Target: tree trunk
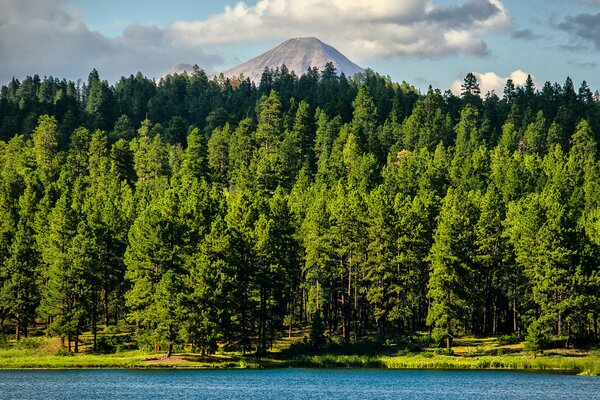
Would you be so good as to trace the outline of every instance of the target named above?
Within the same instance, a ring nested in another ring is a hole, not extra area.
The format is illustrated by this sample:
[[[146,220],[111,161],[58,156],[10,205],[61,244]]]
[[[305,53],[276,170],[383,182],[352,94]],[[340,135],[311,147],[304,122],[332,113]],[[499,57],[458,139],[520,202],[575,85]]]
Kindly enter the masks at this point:
[[[102,299],[104,304],[103,303],[104,317],[104,325],[109,326],[110,324],[110,314],[108,308],[108,290],[105,289],[104,292],[104,298]]]
[[[348,344],[350,340],[349,314],[350,305],[350,301],[349,297],[351,292],[350,289],[350,273],[348,272],[348,276],[347,288],[343,288],[346,286],[345,276],[346,275],[342,274],[342,293],[341,297],[342,315],[342,332],[344,340]],[[343,272],[344,269],[343,260],[340,260]]]
[[[513,299],[513,332],[516,333],[517,333],[517,316],[516,303],[516,299]]]
[[[452,345],[452,338],[449,334],[446,338],[446,347],[447,349],[451,349]]]
[[[560,312],[559,312],[558,316],[557,325],[557,334],[558,336],[562,336],[562,316]]]
[[[319,310],[320,308],[320,289],[319,282],[317,279],[316,284],[316,309]]]
[[[97,349],[97,334],[98,312],[98,292],[94,290],[93,299],[92,321],[93,344],[93,351],[95,352]]]
[[[492,307],[493,311],[492,326],[492,331],[493,335],[496,335],[497,333],[497,307],[496,300],[494,300]]]
[[[95,352],[97,349],[97,314],[95,311],[93,314],[93,321],[92,325],[93,335],[93,351]]]
[[[346,330],[344,338],[346,343],[350,343],[350,337],[351,315],[351,305],[352,283],[352,256],[350,253],[350,258],[348,268],[347,292],[347,297],[344,311],[345,313],[345,320]]]
[[[292,293],[291,300],[289,304],[290,308],[290,314],[289,327],[288,338],[292,338],[294,319],[296,308],[295,310],[296,304],[296,296],[294,296],[294,293]]]
[[[19,341],[20,339],[20,324],[19,317],[17,314],[16,321],[15,335],[16,341]]]
[[[266,290],[263,285],[260,290],[260,302],[259,323],[258,342],[258,346],[257,353],[262,354],[266,353]]]
[[[174,343],[170,342],[168,347],[168,351],[166,357],[166,358],[170,358],[172,356],[173,350],[173,344]]]
[[[79,351],[79,337],[77,334],[75,337],[75,345],[74,349],[75,353],[78,353]]]

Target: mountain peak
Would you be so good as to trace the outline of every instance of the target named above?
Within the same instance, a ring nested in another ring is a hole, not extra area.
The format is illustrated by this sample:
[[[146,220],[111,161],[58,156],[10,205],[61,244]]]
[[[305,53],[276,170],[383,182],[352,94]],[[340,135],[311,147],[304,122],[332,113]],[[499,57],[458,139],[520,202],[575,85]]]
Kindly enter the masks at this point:
[[[275,69],[285,64],[289,71],[293,71],[299,76],[305,73],[310,67],[315,67],[322,70],[329,61],[336,67],[338,73],[344,73],[349,76],[359,72],[363,72],[363,68],[359,67],[330,45],[324,43],[317,38],[313,37],[300,37],[287,40],[274,48],[247,62],[224,72],[225,77],[236,77],[242,74],[258,84],[265,68]]]
[[[191,64],[183,63],[179,63],[174,66],[161,77],[161,79],[169,75],[181,74],[185,72],[190,73],[193,71],[193,67],[195,67]]]
[[[160,81],[170,75],[183,74],[185,71],[188,75],[192,75],[194,71],[195,65],[184,63],[179,63],[174,66],[168,71],[159,78]],[[217,75],[217,73],[213,71],[207,70],[203,70],[210,79],[213,76]]]
[[[314,37],[299,37],[295,38],[292,38],[283,43],[283,44],[296,41],[304,43],[313,43],[324,44],[318,38]]]

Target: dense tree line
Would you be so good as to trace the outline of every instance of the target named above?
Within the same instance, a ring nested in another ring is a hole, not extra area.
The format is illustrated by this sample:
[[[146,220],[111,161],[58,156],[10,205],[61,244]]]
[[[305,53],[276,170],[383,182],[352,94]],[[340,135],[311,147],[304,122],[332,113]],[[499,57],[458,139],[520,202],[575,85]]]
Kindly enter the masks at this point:
[[[210,79],[200,70],[155,82],[140,75],[124,77],[112,87],[93,70],[86,84],[36,76],[10,82],[0,93],[0,326],[13,329],[18,339],[34,326],[61,337],[77,350],[81,333],[125,321],[136,326],[136,333],[171,351],[176,343],[190,343],[201,352],[213,352],[219,342],[232,349],[265,353],[273,340],[295,325],[314,320],[332,336],[348,342],[367,336],[392,337],[428,329],[434,338],[450,346],[455,335],[521,334],[531,327],[564,338],[569,346],[597,341],[600,304],[600,166],[598,158],[600,103],[584,82],[576,92],[572,80],[536,88],[531,78],[521,88],[508,81],[501,98],[493,92],[482,96],[474,74],[466,75],[461,97],[431,89],[423,95],[406,83],[398,84],[371,71],[348,78],[329,65],[322,72],[312,68],[299,78],[284,67],[265,71],[258,86],[245,79]]]

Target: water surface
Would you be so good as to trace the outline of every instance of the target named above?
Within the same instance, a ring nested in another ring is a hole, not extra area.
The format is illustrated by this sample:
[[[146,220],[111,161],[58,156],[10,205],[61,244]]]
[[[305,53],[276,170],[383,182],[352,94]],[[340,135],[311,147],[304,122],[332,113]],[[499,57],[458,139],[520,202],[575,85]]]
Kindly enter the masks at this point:
[[[412,370],[331,370],[303,369],[276,369],[272,370],[70,370],[63,371],[43,370],[0,371],[0,399],[62,399],[66,400],[107,399],[147,400],[158,399],[223,399],[230,400],[253,399],[341,399],[345,400],[382,399],[480,400],[505,399],[549,400],[556,399],[600,399],[600,378],[550,374],[498,371],[434,371]]]

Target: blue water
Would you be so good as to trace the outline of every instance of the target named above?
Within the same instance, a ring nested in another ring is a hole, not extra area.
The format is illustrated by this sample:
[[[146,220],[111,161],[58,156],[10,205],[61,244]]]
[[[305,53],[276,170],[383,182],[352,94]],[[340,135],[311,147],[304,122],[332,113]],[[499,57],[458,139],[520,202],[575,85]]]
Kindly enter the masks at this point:
[[[382,399],[478,400],[507,399],[547,400],[558,399],[600,399],[600,378],[548,374],[496,371],[432,371],[410,370],[333,370],[280,369],[276,370],[219,370],[213,371],[191,370],[97,370],[63,371],[0,371],[0,399],[62,399],[66,400],[105,399],[149,400],[154,399],[224,399],[228,400],[249,399],[341,399],[345,400]]]

